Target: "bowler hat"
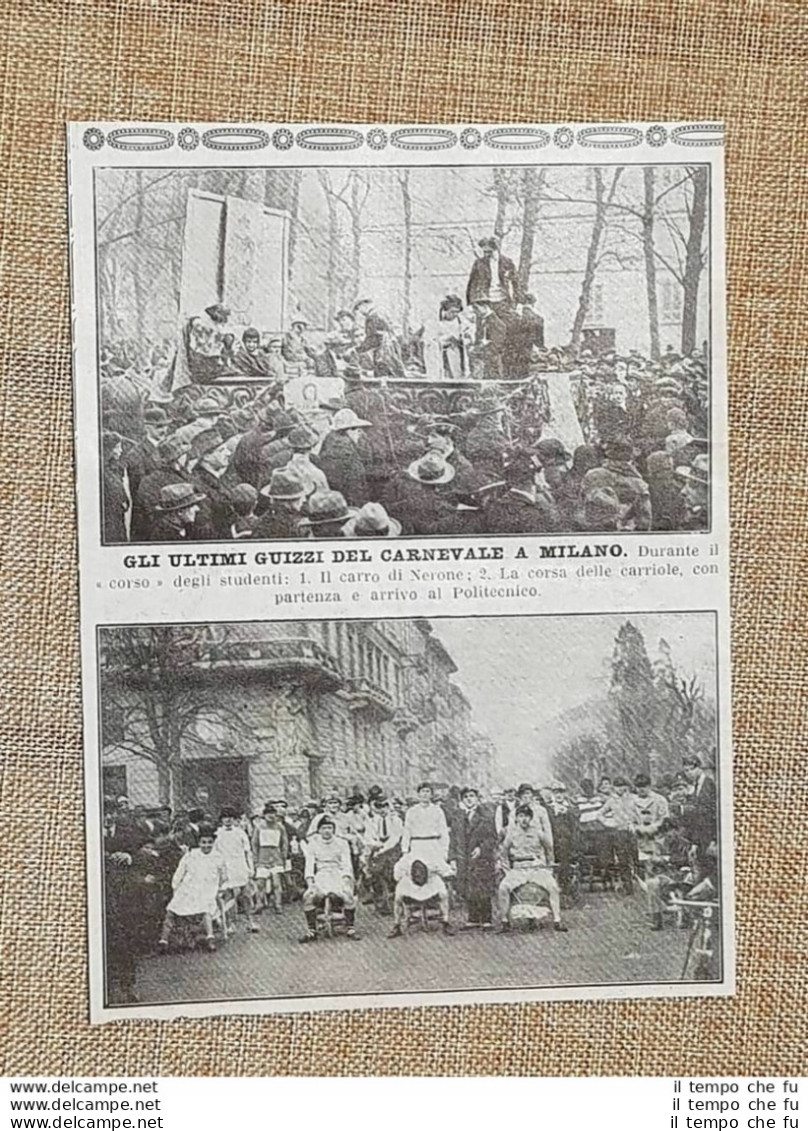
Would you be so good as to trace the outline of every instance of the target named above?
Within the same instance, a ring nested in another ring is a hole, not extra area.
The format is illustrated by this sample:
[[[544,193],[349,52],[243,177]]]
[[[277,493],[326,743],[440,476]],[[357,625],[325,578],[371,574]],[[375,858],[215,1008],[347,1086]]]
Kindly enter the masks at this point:
[[[159,503],[155,506],[155,510],[164,513],[180,510],[199,503],[205,499],[205,495],[196,491],[192,484],[181,482],[166,485],[160,490]]]
[[[297,425],[288,433],[288,441],[293,450],[297,452],[303,452],[312,450],[317,445],[317,438],[316,434],[304,425]]]

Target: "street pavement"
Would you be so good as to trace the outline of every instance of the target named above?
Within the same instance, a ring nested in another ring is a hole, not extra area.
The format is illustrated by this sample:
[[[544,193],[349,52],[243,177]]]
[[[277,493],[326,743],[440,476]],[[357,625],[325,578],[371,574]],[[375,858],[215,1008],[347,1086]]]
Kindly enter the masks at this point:
[[[414,992],[668,982],[680,980],[689,932],[670,926],[660,933],[650,931],[642,894],[627,899],[613,893],[584,894],[579,906],[564,912],[569,933],[555,933],[547,920],[536,933],[519,930],[503,937],[488,931],[458,931],[454,937],[443,936],[437,923],[426,933],[419,922],[413,923],[403,939],[387,939],[393,921],[362,905],[357,912],[357,930],[361,937],[353,942],[340,934],[308,945],[298,943],[306,925],[299,904],[290,905],[281,916],[268,910],[257,918],[261,932],[248,935],[241,918],[234,934],[213,954],[199,949],[144,958],[138,964],[137,995],[142,1004],[251,1000],[290,997],[410,993]],[[462,912],[452,912],[456,927],[463,921]]]

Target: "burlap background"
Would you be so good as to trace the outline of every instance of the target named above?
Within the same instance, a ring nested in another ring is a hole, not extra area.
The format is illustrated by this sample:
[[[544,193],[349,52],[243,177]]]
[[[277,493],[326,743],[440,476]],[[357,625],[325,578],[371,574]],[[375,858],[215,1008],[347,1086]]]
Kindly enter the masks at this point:
[[[11,1074],[794,1073],[805,1072],[808,831],[806,812],[806,620],[808,401],[804,376],[808,186],[805,167],[807,10],[803,0],[575,0],[460,3],[456,0],[323,0],[28,3],[4,5],[2,109],[2,450],[3,644],[2,917],[0,944],[6,1032],[0,1071]],[[445,121],[708,119],[726,119],[728,142],[734,635],[740,994],[735,1000],[573,1004],[398,1011],[166,1023],[129,1022],[91,1030],[86,1021],[84,869],[63,121],[70,119]]]

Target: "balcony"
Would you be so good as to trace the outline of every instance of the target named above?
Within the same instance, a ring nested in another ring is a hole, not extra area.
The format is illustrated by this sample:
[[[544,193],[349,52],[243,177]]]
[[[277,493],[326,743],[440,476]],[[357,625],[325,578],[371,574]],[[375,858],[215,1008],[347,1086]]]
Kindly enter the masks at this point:
[[[377,684],[362,677],[361,679],[346,680],[344,687],[338,694],[346,701],[349,710],[367,710],[374,711],[383,717],[390,718],[394,716],[395,708],[392,696]]]
[[[210,645],[205,651],[205,656],[195,666],[198,670],[215,671],[236,669],[240,673],[288,675],[304,679],[321,689],[332,690],[338,688],[343,682],[336,660],[316,641],[302,636],[267,640],[241,641]]]

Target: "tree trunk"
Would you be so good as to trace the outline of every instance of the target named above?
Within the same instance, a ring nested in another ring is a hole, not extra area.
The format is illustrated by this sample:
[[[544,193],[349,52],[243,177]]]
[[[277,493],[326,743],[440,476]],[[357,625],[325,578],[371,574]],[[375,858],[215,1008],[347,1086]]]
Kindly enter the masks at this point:
[[[302,168],[291,169],[292,179],[288,209],[290,216],[288,240],[288,273],[290,280],[294,265],[299,226],[299,202]]]
[[[364,183],[358,171],[354,170],[351,175],[350,197],[351,201],[349,208],[352,240],[351,276],[352,290],[353,295],[357,295],[359,291],[361,278],[361,213],[364,202],[360,199],[362,187]]]
[[[602,235],[606,225],[607,211],[613,199],[618,182],[624,167],[615,168],[614,176],[608,193],[606,195],[602,169],[596,165],[593,170],[595,182],[595,214],[590,242],[587,255],[578,306],[572,328],[571,339],[572,348],[576,352],[580,347],[583,327],[588,314],[592,289],[595,278]]]
[[[141,250],[135,257],[135,262],[133,276],[133,285],[135,300],[135,326],[139,349],[145,341],[146,327],[146,310],[148,290],[146,282],[148,252]],[[134,228],[136,233],[141,234],[144,224],[144,197],[143,170],[139,169],[135,171],[137,193],[135,199],[135,213]]]
[[[660,353],[658,303],[656,283],[656,269],[654,235],[655,171],[651,165],[643,168],[644,182],[644,206],[642,228],[649,327],[650,356],[652,360],[659,360]]]
[[[541,192],[546,176],[545,170],[527,166],[523,171],[523,192],[524,193],[522,235],[517,275],[522,292],[528,291],[531,271],[533,264],[533,255]]]
[[[322,168],[317,170],[319,181],[323,190],[327,208],[328,220],[328,253],[326,283],[327,287],[326,301],[327,317],[327,324],[331,327],[335,310],[335,292],[337,280],[337,262],[339,239],[339,224],[335,199],[328,172]]]
[[[508,193],[506,172],[501,168],[494,168],[492,172],[497,206],[493,235],[501,242],[504,236],[507,217]]]
[[[681,349],[683,355],[690,354],[697,345],[698,298],[701,274],[703,269],[703,252],[702,248],[706,223],[708,184],[708,172],[706,167],[700,167],[692,170],[693,196],[690,218],[690,225],[686,247],[683,289],[683,303]]]
[[[171,765],[167,757],[162,757],[156,764],[159,802],[159,806],[170,806],[174,811],[177,807],[176,802],[180,792],[175,787],[174,776]]]
[[[402,312],[402,328],[405,335],[409,334],[412,305],[412,203],[409,180],[410,176],[409,169],[399,171],[398,178],[401,192],[404,223],[404,278]]]

